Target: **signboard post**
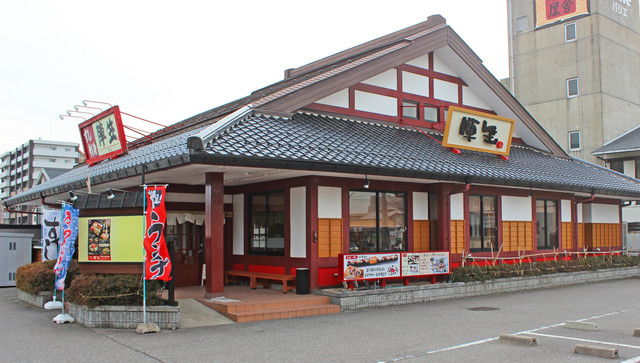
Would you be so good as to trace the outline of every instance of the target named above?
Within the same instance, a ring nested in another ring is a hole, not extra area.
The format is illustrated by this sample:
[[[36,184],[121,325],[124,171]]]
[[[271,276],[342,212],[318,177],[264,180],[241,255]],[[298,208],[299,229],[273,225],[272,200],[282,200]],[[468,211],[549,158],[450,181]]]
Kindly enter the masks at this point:
[[[127,152],[126,140],[120,112],[118,105],[104,111],[80,124],[79,128],[86,159],[86,163],[90,166],[100,161],[121,155]]]

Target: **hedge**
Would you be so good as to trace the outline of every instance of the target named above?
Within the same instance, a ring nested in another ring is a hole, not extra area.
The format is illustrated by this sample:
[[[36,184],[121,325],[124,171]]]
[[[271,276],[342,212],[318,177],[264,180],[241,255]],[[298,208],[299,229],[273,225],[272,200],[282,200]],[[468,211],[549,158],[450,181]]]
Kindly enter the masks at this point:
[[[586,271],[590,270],[593,271],[601,269],[640,266],[640,256],[606,255],[608,256],[600,256],[581,258],[574,260],[562,260],[558,261],[552,260],[548,261],[525,263],[489,265],[485,266],[469,265],[462,267],[458,267],[453,273],[452,282],[468,282],[492,280],[498,278],[505,278],[523,276],[536,276],[564,272]]]
[[[37,294],[44,291],[49,291],[53,293],[55,281],[55,273],[53,269],[56,263],[56,259],[51,261],[36,262],[19,267],[16,272],[16,287],[25,292],[32,294]],[[69,286],[71,282],[78,274],[78,262],[72,259],[65,280],[65,286]]]
[[[82,274],[72,281],[70,288],[66,292],[66,296],[69,301],[77,305],[84,305],[91,308],[101,305],[138,306],[143,306],[143,282],[139,275],[121,274]],[[162,286],[159,281],[146,281],[147,301],[147,306],[162,305],[163,301],[161,298]]]

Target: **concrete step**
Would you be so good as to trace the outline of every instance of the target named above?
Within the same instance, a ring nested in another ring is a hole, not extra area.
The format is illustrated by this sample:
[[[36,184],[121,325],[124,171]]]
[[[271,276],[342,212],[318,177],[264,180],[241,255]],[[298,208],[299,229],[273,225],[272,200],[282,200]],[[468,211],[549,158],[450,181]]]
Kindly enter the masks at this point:
[[[328,314],[340,312],[340,306],[329,304],[329,298],[324,296],[311,296],[297,299],[286,299],[274,301],[260,302],[223,302],[212,300],[198,300],[203,304],[236,322],[247,322],[269,320]]]

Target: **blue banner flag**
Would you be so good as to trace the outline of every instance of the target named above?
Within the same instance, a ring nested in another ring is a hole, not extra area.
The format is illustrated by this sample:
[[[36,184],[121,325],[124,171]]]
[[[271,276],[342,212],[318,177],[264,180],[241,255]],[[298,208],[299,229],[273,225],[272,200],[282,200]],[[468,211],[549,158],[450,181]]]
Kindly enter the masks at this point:
[[[65,286],[65,280],[70,263],[75,250],[75,242],[78,235],[79,219],[79,210],[74,208],[70,205],[64,205],[61,211],[61,237],[59,247],[59,252],[57,262],[54,268],[56,276],[55,288],[58,290],[64,290]]]

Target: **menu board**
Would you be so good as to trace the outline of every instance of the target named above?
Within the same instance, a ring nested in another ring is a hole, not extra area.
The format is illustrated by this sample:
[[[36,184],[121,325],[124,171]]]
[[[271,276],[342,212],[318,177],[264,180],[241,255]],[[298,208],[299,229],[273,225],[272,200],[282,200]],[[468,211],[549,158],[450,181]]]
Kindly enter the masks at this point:
[[[88,219],[88,260],[96,260],[107,261],[111,260],[111,219]]]
[[[411,253],[402,253],[402,276],[415,276],[424,275],[447,274],[449,273],[449,252],[413,252]]]
[[[396,277],[400,277],[400,257],[399,253],[384,253],[380,254],[370,254],[348,255],[342,255],[342,259],[341,263],[344,279],[346,281],[354,280],[375,279]]]

